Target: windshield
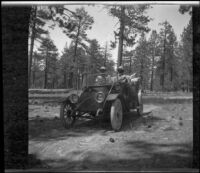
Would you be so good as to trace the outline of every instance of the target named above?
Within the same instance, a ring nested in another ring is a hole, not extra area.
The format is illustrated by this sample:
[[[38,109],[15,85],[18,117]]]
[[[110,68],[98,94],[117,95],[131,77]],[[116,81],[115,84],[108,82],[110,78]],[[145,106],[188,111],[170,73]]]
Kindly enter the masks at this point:
[[[93,74],[85,73],[84,75],[83,73],[82,80],[82,85],[85,86],[102,85],[107,85],[112,84],[112,83],[117,81],[117,75],[114,75],[110,76],[112,75],[105,73],[99,73]]]

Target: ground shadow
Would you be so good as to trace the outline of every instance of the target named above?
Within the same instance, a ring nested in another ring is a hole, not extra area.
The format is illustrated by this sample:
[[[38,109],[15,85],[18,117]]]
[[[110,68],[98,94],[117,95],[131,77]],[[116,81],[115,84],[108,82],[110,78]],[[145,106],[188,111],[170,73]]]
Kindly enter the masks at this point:
[[[125,142],[124,146],[131,157],[127,158],[121,158],[113,157],[107,154],[98,152],[89,152],[87,156],[80,161],[75,161],[64,159],[55,160],[51,159],[47,160],[43,160],[44,165],[50,165],[51,169],[67,171],[86,171],[90,170],[97,171],[118,171],[149,170],[153,170],[162,168],[167,168],[168,171],[171,168],[192,168],[192,147],[191,143],[185,143],[161,144],[151,143],[144,141],[133,141]],[[137,155],[136,150],[140,150],[140,155]],[[81,153],[73,153],[75,157]]]
[[[121,130],[123,131],[132,130],[137,130],[143,128],[141,129],[147,128],[156,127],[155,125],[157,122],[167,120],[159,117],[154,116],[153,113],[154,112],[146,112],[141,115],[138,115],[136,111],[131,111],[133,112],[127,113],[124,117],[123,122],[123,126]]]
[[[37,157],[35,154],[28,154],[28,162],[27,169],[36,168],[45,168],[43,169],[49,168],[48,164],[47,164],[39,159]]]
[[[64,138],[72,137],[89,136],[100,131],[104,131],[111,130],[111,127],[109,126],[109,122],[105,121],[93,120],[86,120],[80,119],[82,120],[77,120],[73,127],[69,129],[65,129],[62,124],[59,118],[55,118],[51,119],[47,118],[34,118],[36,119],[29,120],[29,139],[34,140],[40,141],[49,140],[58,140]]]

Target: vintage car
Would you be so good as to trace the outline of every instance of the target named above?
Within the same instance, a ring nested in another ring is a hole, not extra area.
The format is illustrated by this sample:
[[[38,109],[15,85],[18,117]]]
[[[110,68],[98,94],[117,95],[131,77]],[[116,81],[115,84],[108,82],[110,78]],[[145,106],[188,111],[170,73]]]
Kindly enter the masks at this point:
[[[80,117],[92,119],[96,118],[105,119],[110,119],[111,126],[113,130],[118,131],[122,128],[122,122],[125,114],[129,112],[133,109],[136,109],[138,114],[142,115],[143,108],[142,97],[142,93],[140,87],[140,83],[138,79],[133,82],[128,82],[120,81],[117,76],[114,80],[110,80],[107,82],[102,84],[98,84],[95,80],[91,80],[91,78],[87,76],[83,82],[86,84],[82,90],[81,94],[76,94],[72,93],[69,97],[64,100],[61,105],[60,118],[65,128],[69,128],[72,127],[76,119]],[[94,79],[96,75],[93,74],[92,77]]]

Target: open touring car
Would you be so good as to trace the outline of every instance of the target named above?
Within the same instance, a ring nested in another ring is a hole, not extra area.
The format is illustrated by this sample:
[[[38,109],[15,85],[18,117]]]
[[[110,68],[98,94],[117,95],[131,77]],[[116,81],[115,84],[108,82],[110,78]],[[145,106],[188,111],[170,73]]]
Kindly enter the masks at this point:
[[[109,118],[110,120],[111,126],[113,130],[118,131],[122,128],[122,122],[125,114],[129,112],[133,109],[137,109],[137,113],[141,115],[143,110],[142,95],[140,85],[140,80],[135,80],[134,82],[128,81],[130,82],[123,82],[119,80],[117,76],[109,80],[102,84],[97,84],[95,80],[95,76],[102,74],[87,74],[83,81],[84,86],[80,95],[73,93],[62,102],[61,107],[60,114],[60,118],[64,126],[64,127],[68,128],[72,127],[76,119],[80,117],[92,119],[95,118]]]

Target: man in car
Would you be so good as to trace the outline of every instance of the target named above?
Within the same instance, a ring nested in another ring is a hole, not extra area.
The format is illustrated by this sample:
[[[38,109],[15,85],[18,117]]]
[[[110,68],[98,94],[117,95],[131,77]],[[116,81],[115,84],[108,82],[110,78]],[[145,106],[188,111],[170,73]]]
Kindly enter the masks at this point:
[[[122,66],[121,65],[118,69],[118,75],[119,73],[118,78],[120,81],[121,82],[128,82],[132,85],[133,85],[137,86],[139,83],[140,77],[136,77],[136,73],[134,73],[131,75],[124,75],[124,70]]]
[[[124,75],[124,70],[122,66],[119,66],[117,70],[118,72],[118,78],[119,82],[124,83],[128,82],[128,76],[126,75]]]
[[[129,102],[130,106],[131,107],[135,107],[136,103],[137,105],[137,100],[136,100],[132,98],[137,98],[137,96],[138,88],[136,84],[138,80],[139,79],[135,77],[135,73],[129,76],[124,74],[124,70],[122,66],[119,66],[117,70],[118,72],[118,78],[119,82],[124,84],[123,93],[125,93],[125,98],[127,94],[127,98],[130,98]],[[132,97],[129,97],[130,96]]]

